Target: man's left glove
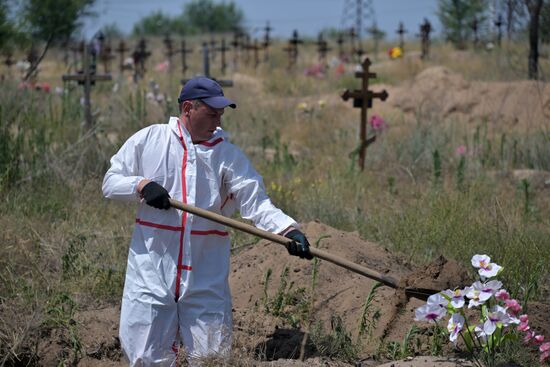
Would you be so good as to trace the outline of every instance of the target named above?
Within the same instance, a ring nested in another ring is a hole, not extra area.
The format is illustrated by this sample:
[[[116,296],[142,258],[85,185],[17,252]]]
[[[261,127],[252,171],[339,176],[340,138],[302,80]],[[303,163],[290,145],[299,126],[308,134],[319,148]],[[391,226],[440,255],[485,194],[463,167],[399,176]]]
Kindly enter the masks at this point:
[[[157,183],[153,181],[151,181],[144,186],[141,191],[141,195],[145,200],[147,204],[155,208],[160,209],[170,209],[170,204],[169,200],[170,196],[166,189]]]
[[[298,256],[306,259],[311,260],[313,257],[310,252],[309,247],[309,243],[307,239],[304,234],[300,230],[295,229],[288,232],[285,236],[293,241],[288,244],[287,249],[290,255]]]

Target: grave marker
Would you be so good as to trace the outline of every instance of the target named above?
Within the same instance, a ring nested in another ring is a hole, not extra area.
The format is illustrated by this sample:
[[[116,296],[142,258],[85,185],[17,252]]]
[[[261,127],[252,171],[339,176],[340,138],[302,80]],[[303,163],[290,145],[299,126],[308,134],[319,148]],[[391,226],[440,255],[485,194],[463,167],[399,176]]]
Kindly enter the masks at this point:
[[[407,31],[404,27],[404,25],[402,21],[401,22],[400,20],[398,30],[397,28],[396,32],[399,36],[399,47],[400,47],[402,52],[404,53],[404,34],[408,32]]]
[[[193,49],[188,49],[186,46],[186,42],[184,38],[181,42],[181,48],[177,51],[182,54],[181,55],[182,67],[182,75],[186,75],[185,74],[188,69],[187,61],[187,57],[186,55],[193,52]]]
[[[362,79],[362,86],[360,90],[346,90],[340,97],[345,101],[353,97],[353,107],[361,108],[360,135],[360,142],[357,150],[359,154],[358,165],[363,172],[365,160],[366,148],[376,140],[376,135],[370,138],[367,138],[367,109],[372,107],[373,99],[379,99],[383,101],[387,99],[388,95],[385,89],[380,92],[374,92],[369,90],[369,79],[375,78],[376,74],[369,71],[371,63],[368,57],[362,62],[362,69],[364,70],[355,73],[355,77]]]
[[[62,81],[76,81],[84,87],[84,97],[85,119],[86,128],[90,130],[93,126],[93,119],[91,111],[91,88],[95,83],[97,81],[107,81],[112,79],[110,74],[98,75],[96,74],[95,65],[89,65],[89,55],[90,57],[89,47],[84,47],[83,64],[83,70],[77,74],[62,75]]]
[[[125,53],[129,51],[129,49],[124,41],[125,40],[121,40],[117,49],[114,50],[119,54],[119,70],[121,74],[122,74],[125,68],[124,65],[124,61],[125,61],[124,57]]]
[[[421,47],[421,59],[425,59],[429,56],[430,42],[430,34],[432,30],[432,28],[431,24],[427,18],[424,18],[424,22],[422,23],[420,27]]]

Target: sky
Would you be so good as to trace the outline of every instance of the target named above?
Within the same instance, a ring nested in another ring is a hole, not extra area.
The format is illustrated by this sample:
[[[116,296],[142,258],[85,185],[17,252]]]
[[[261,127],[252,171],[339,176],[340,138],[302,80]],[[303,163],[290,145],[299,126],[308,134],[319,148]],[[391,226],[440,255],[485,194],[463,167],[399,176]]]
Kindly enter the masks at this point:
[[[234,0],[235,4],[245,13],[245,25],[253,37],[261,37],[265,26],[268,21],[273,29],[271,34],[275,37],[289,38],[295,28],[301,36],[316,37],[319,31],[328,28],[340,28],[345,11],[349,18],[355,19],[356,0]],[[125,33],[129,34],[133,28],[133,24],[154,11],[161,10],[165,15],[174,16],[181,14],[184,6],[189,0],[97,0],[92,10],[97,13],[97,17],[86,20],[83,31],[86,37],[90,37],[105,25],[114,23]],[[397,37],[396,30],[400,21],[404,23],[405,29],[409,31],[405,36],[412,37],[418,33],[419,25],[426,16],[435,28],[435,34],[440,29],[436,14],[437,0],[361,0],[365,3],[372,2],[376,20],[379,28],[386,32],[386,39],[393,39]],[[365,23],[370,26],[372,17],[363,17]],[[346,22],[348,28],[354,24],[355,20]],[[226,0],[214,0],[218,2],[230,2]]]

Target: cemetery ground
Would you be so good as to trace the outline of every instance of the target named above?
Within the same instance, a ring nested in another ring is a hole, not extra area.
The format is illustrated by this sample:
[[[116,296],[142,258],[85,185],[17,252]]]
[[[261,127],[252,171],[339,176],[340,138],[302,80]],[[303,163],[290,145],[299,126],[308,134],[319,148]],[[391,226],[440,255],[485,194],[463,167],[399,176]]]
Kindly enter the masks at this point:
[[[548,82],[525,81],[527,61],[521,46],[508,44],[501,50],[456,51],[445,45],[433,45],[429,60],[419,60],[419,45],[409,44],[404,58],[389,60],[384,52],[371,58],[377,78],[370,86],[375,91],[386,89],[390,97],[384,102],[377,100],[368,114],[381,116],[387,125],[368,131],[378,137],[367,149],[364,172],[356,167],[359,112],[339,97],[342,90],[359,88],[350,63],[341,77],[330,67],[322,77],[304,76],[304,69],[317,62],[314,48],[305,46],[293,71],[288,69],[282,45],[274,45],[269,61],[256,68],[243,64],[219,78],[232,79],[235,86],[224,90],[239,106],[225,113],[223,123],[232,140],[246,152],[262,175],[273,202],[302,223],[312,245],[397,278],[420,273],[446,288],[466,285],[476,274],[468,270],[471,256],[484,253],[505,268],[498,278],[529,314],[531,327],[550,338],[550,123],[550,90]],[[0,188],[3,198],[0,204],[0,365],[36,365],[125,366],[117,338],[119,311],[129,241],[134,222],[135,205],[108,201],[101,196],[101,182],[110,158],[130,134],[151,123],[163,123],[178,112],[176,102],[181,75],[177,66],[170,80],[167,72],[155,71],[153,66],[163,60],[160,51],[152,56],[144,79],[134,84],[129,74],[121,76],[114,72],[112,81],[96,83],[92,91],[93,131],[85,131],[80,86],[60,82],[65,70],[59,53],[53,52],[40,67],[39,80],[51,84],[52,92],[20,89],[15,72],[5,78],[0,89]],[[314,366],[372,366],[414,357],[397,365],[455,365],[468,356],[432,331],[432,325],[413,321],[418,300],[403,300],[395,291],[323,261],[306,261],[288,256],[283,248],[231,230],[233,247],[230,280],[233,294],[234,340],[231,365]],[[538,365],[538,355],[519,340],[511,342],[498,353],[499,362],[523,366]],[[190,61],[190,70],[200,71],[199,57]],[[158,82],[162,94],[154,95],[150,80]],[[542,70],[550,70],[549,59],[541,59]],[[218,77],[217,63],[211,63],[211,74]],[[54,93],[54,86],[64,87],[66,92]]]

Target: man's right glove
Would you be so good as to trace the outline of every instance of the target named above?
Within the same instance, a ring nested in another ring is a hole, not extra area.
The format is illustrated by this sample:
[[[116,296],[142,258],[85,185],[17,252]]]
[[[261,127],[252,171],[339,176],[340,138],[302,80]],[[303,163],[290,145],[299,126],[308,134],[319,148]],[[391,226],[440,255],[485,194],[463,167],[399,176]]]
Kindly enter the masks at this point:
[[[307,239],[304,234],[300,230],[295,229],[288,232],[285,236],[286,237],[292,240],[288,245],[287,248],[290,255],[298,256],[306,259],[311,260],[313,257],[310,252],[309,247],[309,243]]]
[[[153,181],[151,181],[144,186],[141,191],[141,195],[144,199],[148,205],[158,209],[169,209],[170,207],[169,199],[170,197],[166,189],[157,183]]]

